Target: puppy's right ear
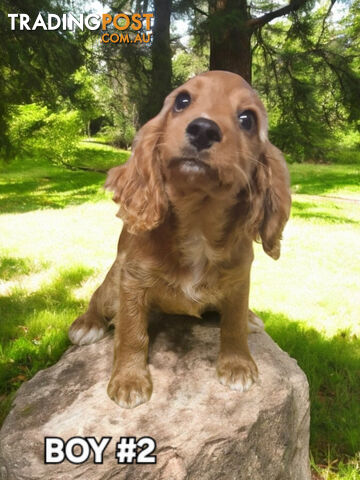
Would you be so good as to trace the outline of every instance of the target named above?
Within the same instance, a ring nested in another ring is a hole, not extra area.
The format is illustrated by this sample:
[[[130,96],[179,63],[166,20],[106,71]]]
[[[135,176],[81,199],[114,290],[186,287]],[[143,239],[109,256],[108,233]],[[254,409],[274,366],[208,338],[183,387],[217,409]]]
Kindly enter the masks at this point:
[[[107,178],[105,184],[106,189],[114,192],[113,199],[114,202],[119,203],[120,197],[121,197],[121,193],[126,182],[127,171],[129,166],[128,162],[123,165],[117,166],[110,169],[107,174]]]
[[[142,127],[135,139],[131,157],[124,165],[113,168],[109,171],[105,187],[114,192],[113,200],[120,205],[117,216],[121,217],[129,232],[135,234],[155,228],[163,222],[168,209],[168,201],[163,183],[163,179],[160,167],[159,143],[169,108],[169,101],[167,100],[159,114]]]

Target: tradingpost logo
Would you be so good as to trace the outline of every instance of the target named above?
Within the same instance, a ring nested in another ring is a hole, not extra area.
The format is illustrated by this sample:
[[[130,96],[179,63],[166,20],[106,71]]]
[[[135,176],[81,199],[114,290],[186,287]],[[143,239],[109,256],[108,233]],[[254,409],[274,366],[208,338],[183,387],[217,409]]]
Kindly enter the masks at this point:
[[[69,30],[73,31],[77,29],[84,30],[101,30],[101,37],[100,42],[106,44],[113,43],[111,44],[123,43],[127,44],[146,43],[150,43],[151,39],[152,20],[155,16],[151,13],[142,14],[136,13],[132,14],[120,13],[112,15],[107,13],[101,14],[91,14],[87,15],[81,14],[77,16],[70,13],[60,15],[49,13],[46,15],[39,13],[33,22],[29,15],[24,13],[10,13],[9,15],[11,30],[35,30],[39,29],[48,30]]]

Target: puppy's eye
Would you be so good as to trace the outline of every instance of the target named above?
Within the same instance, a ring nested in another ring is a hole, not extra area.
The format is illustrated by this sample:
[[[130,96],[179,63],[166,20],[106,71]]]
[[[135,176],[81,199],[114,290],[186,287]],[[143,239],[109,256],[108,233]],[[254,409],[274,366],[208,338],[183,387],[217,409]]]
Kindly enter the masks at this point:
[[[177,112],[179,112],[183,110],[189,106],[191,102],[191,98],[189,94],[187,92],[183,92],[178,94],[175,100],[174,106],[174,110]]]
[[[250,110],[246,110],[238,114],[238,117],[240,126],[243,130],[250,131],[253,129],[256,124],[256,117],[254,113]]]

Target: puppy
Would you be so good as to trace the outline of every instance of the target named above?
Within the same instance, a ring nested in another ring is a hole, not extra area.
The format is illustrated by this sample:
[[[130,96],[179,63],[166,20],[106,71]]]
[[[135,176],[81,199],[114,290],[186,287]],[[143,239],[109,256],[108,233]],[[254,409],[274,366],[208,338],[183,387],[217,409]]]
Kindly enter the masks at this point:
[[[267,139],[267,116],[264,106],[252,88],[239,75],[222,71],[209,71],[193,78],[169,94],[160,113],[141,128],[134,142],[132,155],[126,164],[110,169],[105,186],[114,192],[114,201],[120,204],[118,215],[123,221],[123,229],[119,240],[117,257],[103,283],[93,294],[87,312],[76,319],[70,327],[69,336],[73,343],[82,345],[94,342],[104,337],[110,318],[115,326],[113,371],[108,387],[108,395],[121,407],[132,408],[149,400],[152,390],[152,381],[147,363],[148,347],[147,319],[152,311],[200,316],[205,310],[217,310],[221,316],[220,350],[216,366],[219,382],[237,391],[247,391],[259,375],[247,344],[249,284],[254,240],[261,240],[264,251],[274,259],[279,259],[281,234],[289,215],[291,202],[288,171],[281,152]]]

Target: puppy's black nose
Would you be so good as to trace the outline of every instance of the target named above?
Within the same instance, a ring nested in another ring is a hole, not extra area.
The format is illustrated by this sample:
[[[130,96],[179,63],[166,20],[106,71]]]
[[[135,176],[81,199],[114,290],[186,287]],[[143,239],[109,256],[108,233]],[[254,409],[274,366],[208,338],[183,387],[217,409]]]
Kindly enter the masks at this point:
[[[186,129],[186,133],[191,144],[196,147],[198,151],[210,148],[214,142],[220,142],[222,137],[220,129],[218,125],[214,121],[201,117],[199,117],[191,122]]]

